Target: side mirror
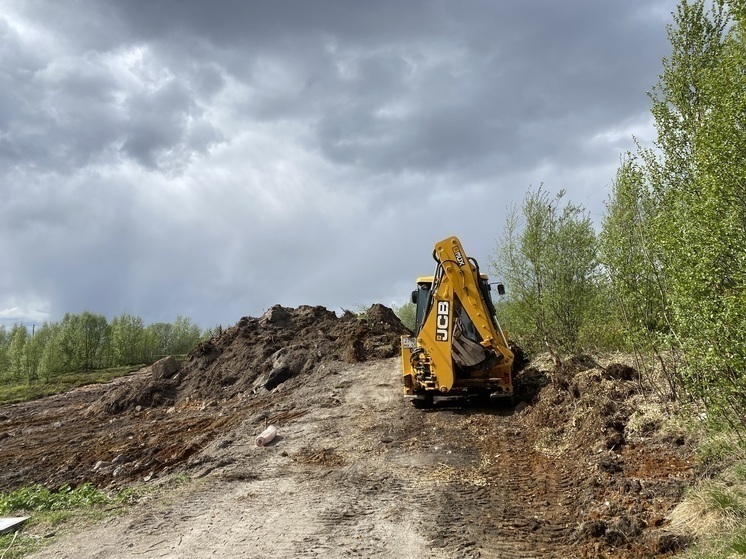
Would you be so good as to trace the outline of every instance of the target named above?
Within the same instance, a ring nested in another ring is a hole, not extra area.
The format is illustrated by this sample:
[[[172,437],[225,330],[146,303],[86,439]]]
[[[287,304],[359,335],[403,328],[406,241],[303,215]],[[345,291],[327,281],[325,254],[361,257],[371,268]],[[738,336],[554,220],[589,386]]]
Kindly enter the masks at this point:
[[[497,291],[500,296],[505,295],[505,288],[503,284],[502,283],[498,283],[497,286]]]
[[[418,294],[418,290],[414,290],[411,294],[411,302],[414,304],[418,303],[417,302]]]

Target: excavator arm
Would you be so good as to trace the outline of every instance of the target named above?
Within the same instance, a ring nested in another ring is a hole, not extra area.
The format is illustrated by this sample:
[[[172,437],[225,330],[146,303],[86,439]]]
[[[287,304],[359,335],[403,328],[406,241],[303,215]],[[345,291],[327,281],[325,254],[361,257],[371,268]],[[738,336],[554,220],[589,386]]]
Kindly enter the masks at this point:
[[[510,395],[512,391],[511,369],[513,358],[508,341],[495,316],[495,309],[490,296],[488,279],[480,272],[477,260],[467,257],[458,238],[450,237],[435,245],[434,255],[437,265],[433,276],[418,279],[418,291],[413,292],[413,301],[417,303],[418,321],[415,338],[403,337],[402,342],[402,363],[404,379],[404,393],[418,400],[431,398],[435,394],[447,394],[453,392],[487,392],[491,394]]]

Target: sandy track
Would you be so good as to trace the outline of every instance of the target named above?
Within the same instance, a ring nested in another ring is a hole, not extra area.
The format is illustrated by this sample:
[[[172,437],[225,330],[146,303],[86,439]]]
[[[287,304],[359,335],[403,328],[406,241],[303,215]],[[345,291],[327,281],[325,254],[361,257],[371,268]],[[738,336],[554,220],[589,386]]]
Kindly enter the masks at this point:
[[[396,360],[387,360],[330,373],[313,386],[287,384],[280,389],[291,396],[294,403],[306,402],[308,413],[281,426],[279,441],[263,449],[253,446],[253,437],[261,427],[249,421],[217,440],[194,463],[194,474],[200,478],[157,501],[140,504],[131,514],[109,520],[85,533],[62,538],[37,557],[337,557],[448,557],[446,552],[429,553],[432,519],[425,518],[421,503],[429,501],[430,486],[406,478],[415,466],[388,457],[395,437],[401,437],[403,416],[422,424],[422,416],[407,408],[398,396]],[[391,425],[391,417],[398,418],[398,425]],[[404,431],[412,431],[417,427],[407,425]],[[428,461],[433,463],[438,459],[434,453]]]

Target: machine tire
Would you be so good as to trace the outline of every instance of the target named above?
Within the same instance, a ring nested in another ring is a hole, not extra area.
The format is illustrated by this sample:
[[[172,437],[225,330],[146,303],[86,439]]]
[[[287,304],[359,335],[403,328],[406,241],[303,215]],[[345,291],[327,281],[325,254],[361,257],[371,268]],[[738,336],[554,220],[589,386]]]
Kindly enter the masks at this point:
[[[432,394],[426,393],[428,394],[424,394],[422,398],[418,398],[412,399],[413,406],[417,409],[429,409],[433,407],[434,403],[434,398]]]
[[[514,395],[510,395],[498,398],[496,403],[499,409],[510,409],[515,407],[515,399]]]

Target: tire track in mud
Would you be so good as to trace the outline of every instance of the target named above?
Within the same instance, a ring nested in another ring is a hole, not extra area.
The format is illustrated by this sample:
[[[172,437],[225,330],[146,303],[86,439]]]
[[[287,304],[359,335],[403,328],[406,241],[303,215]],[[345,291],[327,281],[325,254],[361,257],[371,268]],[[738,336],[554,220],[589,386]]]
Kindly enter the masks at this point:
[[[419,518],[420,512],[417,508],[424,498],[424,494],[417,498],[411,488],[400,480],[370,472],[358,472],[353,468],[337,472],[323,479],[310,482],[314,487],[315,498],[307,503],[307,510],[313,511],[313,518],[309,521],[310,534],[295,542],[295,547],[288,556],[311,559],[334,556],[355,557],[407,557],[426,546],[427,542],[422,537],[417,528],[422,522]]]
[[[456,468],[449,473],[449,482],[436,488],[439,504],[431,536],[433,546],[442,549],[448,557],[497,559],[562,558],[570,556],[577,515],[573,499],[574,478],[579,474],[570,470],[567,465],[544,456],[529,446],[528,437],[514,429],[514,418],[484,415],[476,411],[476,428],[472,419],[456,419],[450,414],[431,416],[436,424],[446,422],[437,431],[452,431],[460,426],[464,446],[479,453],[480,463],[475,467]],[[489,424],[489,437],[480,436],[485,423]]]

